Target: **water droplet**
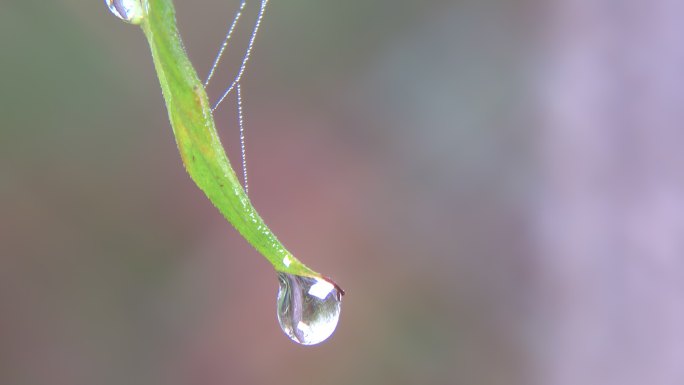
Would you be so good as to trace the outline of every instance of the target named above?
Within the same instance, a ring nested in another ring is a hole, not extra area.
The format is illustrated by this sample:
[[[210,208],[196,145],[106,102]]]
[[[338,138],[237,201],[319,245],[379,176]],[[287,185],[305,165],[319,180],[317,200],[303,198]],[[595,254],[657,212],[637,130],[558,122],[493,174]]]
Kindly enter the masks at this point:
[[[144,16],[144,11],[140,0],[105,0],[105,3],[113,14],[119,18],[131,24],[139,24],[142,20]]]
[[[278,320],[283,331],[288,337],[299,344],[308,345],[318,344],[332,335],[338,323],[341,307],[341,298],[344,293],[338,286],[331,281],[323,278],[308,277],[289,274],[279,273],[279,289],[277,301],[277,312]]]

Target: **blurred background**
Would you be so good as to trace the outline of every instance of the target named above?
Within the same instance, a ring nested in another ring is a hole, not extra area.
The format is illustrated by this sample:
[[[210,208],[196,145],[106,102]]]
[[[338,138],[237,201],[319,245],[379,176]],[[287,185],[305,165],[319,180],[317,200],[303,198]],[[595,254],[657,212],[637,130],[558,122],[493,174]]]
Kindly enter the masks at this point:
[[[679,1],[531,0],[426,0],[271,1],[243,85],[251,198],[263,217],[287,247],[312,268],[333,277],[347,292],[338,329],[329,341],[314,347],[297,346],[280,332],[275,315],[276,277],[269,266],[226,222],[185,174],[176,148],[146,42],[140,30],[111,16],[102,1],[2,0],[0,12],[0,384],[173,384],[546,384],[684,384],[684,76],[684,5]],[[180,31],[201,78],[205,77],[239,1],[235,0],[176,1]],[[258,6],[250,3],[226,59],[208,91],[214,101],[234,74]],[[239,165],[239,137],[232,98],[216,112],[218,128],[233,164]]]

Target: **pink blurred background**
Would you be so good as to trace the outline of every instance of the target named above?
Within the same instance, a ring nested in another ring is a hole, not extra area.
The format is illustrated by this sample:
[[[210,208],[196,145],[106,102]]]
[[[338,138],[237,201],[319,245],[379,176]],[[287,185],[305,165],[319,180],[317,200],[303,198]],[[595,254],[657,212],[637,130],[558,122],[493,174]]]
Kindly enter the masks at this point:
[[[251,197],[259,211],[284,244],[307,264],[332,277],[346,289],[339,329],[327,343],[313,347],[298,347],[280,332],[275,316],[276,278],[268,264],[237,235],[183,172],[146,43],[140,30],[114,19],[101,1],[4,0],[0,5],[0,117],[0,384],[90,385],[95,384],[507,384],[577,385],[684,384],[684,79],[684,4],[676,1],[557,0],[548,2],[491,0],[363,1],[271,1],[244,83]],[[238,0],[176,1],[180,27],[189,55],[204,78]],[[214,101],[233,74],[257,5],[251,4],[224,65],[208,91]],[[232,99],[216,113],[220,134],[234,164],[239,164],[239,139]]]

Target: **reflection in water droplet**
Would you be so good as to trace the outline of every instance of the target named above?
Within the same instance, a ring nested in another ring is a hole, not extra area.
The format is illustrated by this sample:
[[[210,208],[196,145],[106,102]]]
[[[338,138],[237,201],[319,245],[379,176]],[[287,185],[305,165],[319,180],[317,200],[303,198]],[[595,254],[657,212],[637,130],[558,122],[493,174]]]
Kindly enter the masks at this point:
[[[341,307],[341,298],[344,293],[336,284],[323,278],[307,277],[283,273],[279,273],[279,290],[277,300],[277,314],[280,325],[284,333],[295,342],[305,345],[314,345],[326,340],[334,331],[338,323]]]
[[[142,20],[144,16],[143,8],[141,4],[141,0],[105,0],[105,3],[113,14],[119,18],[129,23],[135,24],[139,24]]]

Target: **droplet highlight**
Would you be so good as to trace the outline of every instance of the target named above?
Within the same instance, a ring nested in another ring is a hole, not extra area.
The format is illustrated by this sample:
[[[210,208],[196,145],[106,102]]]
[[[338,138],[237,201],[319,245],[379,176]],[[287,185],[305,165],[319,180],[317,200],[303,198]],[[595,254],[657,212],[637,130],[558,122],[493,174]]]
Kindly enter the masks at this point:
[[[144,14],[143,7],[140,0],[105,0],[105,3],[113,14],[124,21],[133,24],[139,24],[143,20]]]
[[[304,345],[313,345],[323,342],[333,334],[338,323],[341,309],[341,299],[344,292],[333,282],[324,278],[308,277],[283,273],[278,273],[279,287],[277,302],[277,315],[279,323],[284,333],[295,342]]]

